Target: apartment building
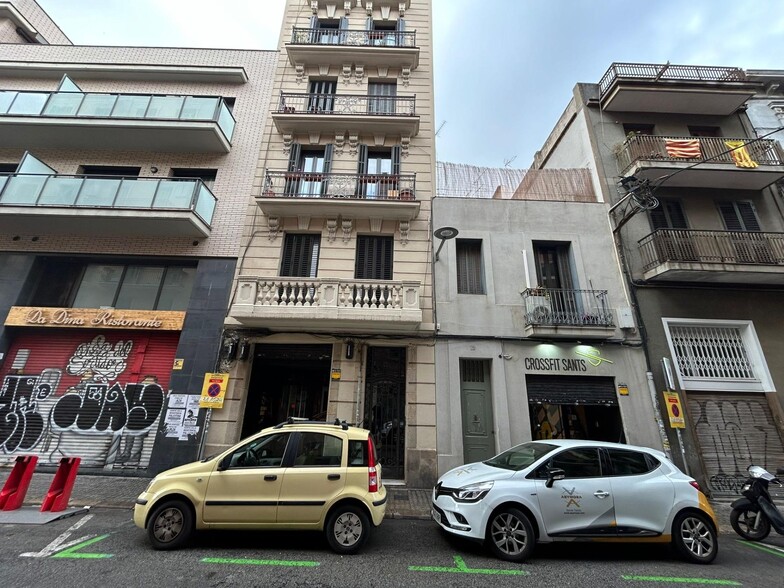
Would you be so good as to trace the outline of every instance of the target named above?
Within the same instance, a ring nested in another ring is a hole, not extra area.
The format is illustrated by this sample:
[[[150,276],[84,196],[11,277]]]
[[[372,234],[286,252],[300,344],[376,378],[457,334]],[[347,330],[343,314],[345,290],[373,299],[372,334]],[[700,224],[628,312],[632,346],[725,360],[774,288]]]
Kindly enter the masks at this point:
[[[453,186],[448,197],[441,194],[432,202],[437,252],[434,264],[437,330],[436,347],[438,443],[439,472],[444,472],[463,463],[484,460],[511,446],[534,439],[563,438],[626,442],[662,449],[663,439],[658,427],[641,342],[609,230],[606,204],[598,197],[587,169],[528,170],[518,186],[501,186],[492,194],[484,194],[468,185],[462,191],[453,188],[460,182],[439,177],[439,186]],[[478,168],[477,178],[509,177],[509,171]],[[461,170],[441,164],[440,173],[468,176]]]
[[[99,47],[74,45],[34,0],[2,0],[0,4],[0,304],[3,325],[0,329],[0,466],[20,455],[36,455],[41,465],[56,465],[62,457],[80,457],[82,470],[135,474],[153,473],[196,458],[204,436],[206,411],[197,405],[205,374],[216,371],[222,331],[271,92],[277,52],[140,47]]]
[[[221,449],[264,426],[293,417],[354,422],[372,430],[385,479],[423,488],[434,482],[436,472],[434,336],[431,275],[430,206],[434,177],[433,91],[431,1],[425,0],[310,1],[289,0],[285,8],[272,96],[250,205],[245,216],[242,244],[226,323],[224,365],[231,378],[225,409],[212,415],[206,452]]]
[[[598,83],[578,83],[571,101],[534,161],[533,168],[584,167],[590,171],[608,210],[617,251],[624,269],[657,391],[680,391],[685,417],[681,445],[674,429],[667,427],[676,458],[716,496],[736,494],[749,463],[770,467],[784,462],[782,395],[784,368],[778,359],[784,351],[781,302],[784,279],[784,220],[781,197],[773,185],[784,177],[784,160],[781,147],[772,137],[756,133],[747,113],[751,98],[764,92],[765,82],[735,67],[613,63]]]

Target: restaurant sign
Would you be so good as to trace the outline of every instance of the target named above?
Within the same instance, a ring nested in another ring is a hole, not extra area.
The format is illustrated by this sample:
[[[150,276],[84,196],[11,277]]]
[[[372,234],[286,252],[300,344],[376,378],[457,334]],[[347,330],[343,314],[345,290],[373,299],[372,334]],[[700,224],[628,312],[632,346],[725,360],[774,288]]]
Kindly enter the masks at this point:
[[[8,326],[23,326],[73,328],[83,328],[176,331],[182,330],[185,316],[185,312],[179,311],[153,311],[102,309],[35,307],[27,307],[13,306],[10,310],[4,324]]]

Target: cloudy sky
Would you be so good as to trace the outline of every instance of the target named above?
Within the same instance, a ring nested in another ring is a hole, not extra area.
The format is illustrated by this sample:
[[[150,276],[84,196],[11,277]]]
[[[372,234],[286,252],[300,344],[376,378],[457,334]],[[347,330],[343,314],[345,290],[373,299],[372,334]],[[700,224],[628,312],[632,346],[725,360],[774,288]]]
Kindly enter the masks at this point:
[[[527,167],[566,105],[576,82],[598,82],[612,61],[738,66],[748,69],[783,69],[784,12],[781,0],[432,0],[434,13],[435,92],[438,160],[493,166]],[[118,0],[38,0],[75,44],[177,46],[275,49],[285,0]]]

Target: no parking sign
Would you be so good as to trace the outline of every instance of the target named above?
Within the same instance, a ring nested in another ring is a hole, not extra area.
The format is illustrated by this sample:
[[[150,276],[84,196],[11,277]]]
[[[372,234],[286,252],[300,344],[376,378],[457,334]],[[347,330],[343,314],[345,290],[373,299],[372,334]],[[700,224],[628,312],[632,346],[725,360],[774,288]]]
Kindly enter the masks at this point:
[[[669,418],[671,428],[685,428],[685,422],[683,410],[678,392],[670,392],[667,391],[663,392]]]
[[[205,375],[199,406],[203,408],[211,408],[215,409],[222,408],[229,377],[229,374],[223,373],[206,373]]]

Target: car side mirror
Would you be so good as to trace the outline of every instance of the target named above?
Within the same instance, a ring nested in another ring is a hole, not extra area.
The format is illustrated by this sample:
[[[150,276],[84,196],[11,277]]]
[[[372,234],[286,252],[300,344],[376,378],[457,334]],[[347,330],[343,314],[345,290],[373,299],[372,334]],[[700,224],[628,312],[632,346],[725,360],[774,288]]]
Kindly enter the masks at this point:
[[[230,454],[226,456],[220,461],[220,462],[217,468],[217,471],[223,471],[227,469],[229,469],[229,467],[231,463],[231,459],[232,455]]]
[[[547,480],[545,485],[547,488],[551,488],[556,480],[563,480],[566,476],[566,472],[562,469],[549,469]]]

